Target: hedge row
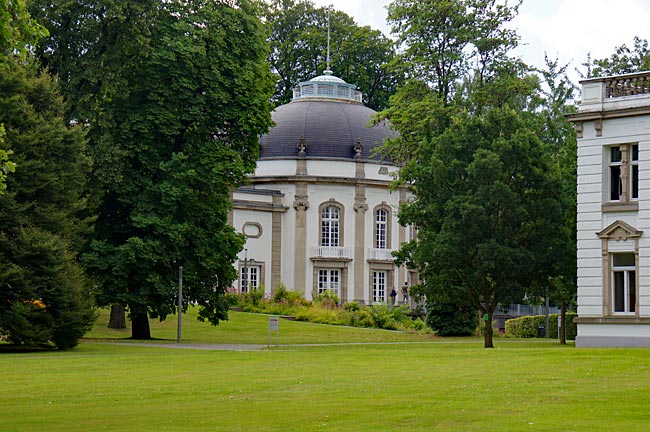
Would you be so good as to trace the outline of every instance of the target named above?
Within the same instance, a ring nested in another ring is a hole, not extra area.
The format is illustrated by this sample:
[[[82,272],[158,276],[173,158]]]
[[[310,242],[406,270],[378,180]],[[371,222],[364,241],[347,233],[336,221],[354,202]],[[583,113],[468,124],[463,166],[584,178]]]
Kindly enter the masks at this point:
[[[546,322],[546,315],[538,315],[536,316],[525,316],[508,320],[505,322],[505,330],[506,336],[521,338],[532,338],[537,337],[537,330],[539,326],[544,327]],[[576,326],[573,321],[577,314],[573,312],[566,312],[566,319],[567,323],[566,330],[566,340],[574,340],[576,336]],[[549,338],[558,338],[558,318],[559,314],[549,314]]]

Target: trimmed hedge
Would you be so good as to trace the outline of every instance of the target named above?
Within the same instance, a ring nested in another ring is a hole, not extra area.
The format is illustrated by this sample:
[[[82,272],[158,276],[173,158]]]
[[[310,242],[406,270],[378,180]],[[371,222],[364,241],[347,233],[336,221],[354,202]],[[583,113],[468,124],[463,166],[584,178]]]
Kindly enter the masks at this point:
[[[520,338],[532,338],[537,337],[537,330],[539,326],[544,327],[546,322],[546,315],[538,315],[536,316],[525,316],[508,320],[506,321],[505,326],[506,336]],[[577,314],[573,312],[566,312],[566,319],[567,323],[566,330],[566,340],[574,340],[576,336],[576,326],[573,321]],[[549,314],[549,338],[558,338],[558,318],[559,314]]]

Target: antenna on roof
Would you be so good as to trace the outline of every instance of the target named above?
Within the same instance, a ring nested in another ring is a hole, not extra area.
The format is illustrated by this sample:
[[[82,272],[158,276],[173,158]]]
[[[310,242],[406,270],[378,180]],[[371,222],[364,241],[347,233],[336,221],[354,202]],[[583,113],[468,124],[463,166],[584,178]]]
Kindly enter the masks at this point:
[[[326,69],[324,72],[325,75],[330,75],[333,73],[330,68],[330,38],[331,40],[330,33],[330,18],[331,10],[334,6],[330,5],[327,10],[327,50]]]

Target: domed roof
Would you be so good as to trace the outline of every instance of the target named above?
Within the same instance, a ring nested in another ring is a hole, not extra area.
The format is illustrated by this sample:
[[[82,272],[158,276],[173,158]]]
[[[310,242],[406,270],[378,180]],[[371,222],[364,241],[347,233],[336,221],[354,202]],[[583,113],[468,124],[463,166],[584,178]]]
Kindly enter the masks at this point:
[[[386,137],[396,135],[384,122],[369,127],[372,115],[377,112],[361,104],[361,93],[355,90],[355,86],[331,75],[331,71],[326,71],[323,75],[302,83],[294,90],[294,98],[290,103],[277,107],[271,116],[276,124],[267,134],[260,137],[260,159],[274,158],[315,157],[355,159],[353,158],[369,159],[378,157],[372,155],[374,149],[382,145]]]

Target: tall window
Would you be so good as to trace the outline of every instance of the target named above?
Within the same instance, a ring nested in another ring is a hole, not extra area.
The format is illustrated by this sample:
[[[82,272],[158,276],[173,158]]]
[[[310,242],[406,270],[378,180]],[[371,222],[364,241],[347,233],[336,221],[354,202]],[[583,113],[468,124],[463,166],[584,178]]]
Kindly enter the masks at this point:
[[[259,286],[259,266],[242,266],[240,274],[240,285],[242,293],[249,292],[249,290],[256,290]]]
[[[634,313],[636,310],[636,276],[635,253],[619,253],[612,255],[612,261],[613,313]]]
[[[340,229],[339,225],[340,221],[340,211],[338,207],[334,206],[324,206],[321,211],[321,246],[332,246],[336,247],[339,246],[339,237]]]
[[[318,294],[322,294],[324,292],[329,291],[339,296],[340,294],[340,271],[337,269],[320,269],[318,272]]]
[[[639,153],[637,144],[625,144],[625,145],[609,147],[609,201],[624,201],[632,199],[638,199],[638,165]]]
[[[388,220],[388,212],[384,209],[378,209],[375,213],[375,249],[387,249]]]
[[[610,183],[610,200],[614,201],[618,201],[622,193],[622,180],[621,176],[622,160],[622,156],[620,146],[610,147],[610,160],[609,165],[610,177],[609,175]]]
[[[372,296],[373,303],[381,303],[385,302],[386,296],[386,279],[387,271],[373,271],[372,286],[373,291]]]
[[[639,187],[638,174],[638,145],[634,144],[636,145],[632,145],[631,160],[631,195],[632,199],[638,199],[638,191]]]

